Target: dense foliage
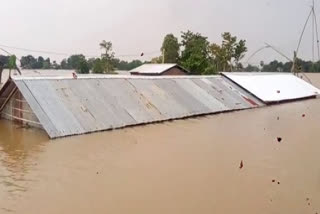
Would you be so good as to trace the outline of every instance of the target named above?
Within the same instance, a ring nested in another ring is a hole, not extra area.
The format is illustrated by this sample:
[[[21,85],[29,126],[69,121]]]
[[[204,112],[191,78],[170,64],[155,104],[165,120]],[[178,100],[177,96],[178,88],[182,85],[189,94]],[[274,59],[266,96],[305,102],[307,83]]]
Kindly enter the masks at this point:
[[[233,71],[231,70],[242,68],[240,61],[244,56],[247,51],[246,42],[245,40],[239,40],[234,36],[227,32],[222,34],[222,38],[223,40],[221,45],[214,43],[210,43],[207,37],[204,36],[199,33],[195,33],[190,31],[186,31],[181,33],[181,41],[179,45],[178,40],[173,34],[168,34],[164,39],[163,45],[161,49],[163,56],[157,57],[151,60],[153,63],[170,62],[176,62],[188,70],[194,75],[214,74],[220,71]],[[178,52],[181,48],[181,53]]]
[[[194,75],[199,75],[214,74],[221,71],[246,71],[250,72],[254,71],[273,72],[290,72],[292,67],[292,62],[283,63],[276,60],[266,64],[262,61],[259,66],[249,65],[244,68],[241,62],[247,51],[246,40],[239,39],[228,32],[222,34],[222,40],[221,44],[215,43],[211,43],[206,36],[189,31],[181,32],[181,38],[180,43],[178,38],[174,34],[169,34],[165,36],[160,50],[162,54],[152,59],[148,62],[143,62],[140,60],[134,60],[130,62],[116,58],[113,49],[112,43],[107,41],[103,40],[99,45],[102,50],[101,56],[96,58],[87,58],[82,54],[76,54],[64,59],[59,64],[55,61],[51,62],[50,58],[45,58],[41,56],[37,57],[30,55],[21,57],[20,64],[23,69],[71,69],[75,70],[79,73],[86,74],[90,72],[95,73],[100,73],[111,74],[118,70],[130,70],[140,66],[144,63],[177,63]],[[303,72],[320,72],[320,62],[314,63],[310,61],[304,61],[298,58],[296,67]],[[0,55],[0,75],[3,69],[10,67],[10,57],[6,56]]]

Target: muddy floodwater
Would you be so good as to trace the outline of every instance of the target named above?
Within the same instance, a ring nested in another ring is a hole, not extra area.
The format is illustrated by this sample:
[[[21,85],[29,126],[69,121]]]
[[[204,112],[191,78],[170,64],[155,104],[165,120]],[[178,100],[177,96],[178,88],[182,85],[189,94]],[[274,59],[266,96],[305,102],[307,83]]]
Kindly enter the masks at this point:
[[[181,213],[185,214],[204,213],[283,214],[320,213],[320,99],[316,99],[263,108],[144,126],[82,136],[72,137],[50,141],[44,132],[34,129],[22,129],[6,121],[0,121],[0,213],[44,214],[82,214],[95,213],[100,214],[111,213],[122,214]]]

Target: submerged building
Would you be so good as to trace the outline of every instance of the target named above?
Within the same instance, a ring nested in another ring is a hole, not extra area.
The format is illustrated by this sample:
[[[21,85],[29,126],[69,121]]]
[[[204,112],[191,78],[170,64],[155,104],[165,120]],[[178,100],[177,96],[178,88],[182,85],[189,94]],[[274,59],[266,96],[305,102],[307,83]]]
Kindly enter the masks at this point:
[[[3,118],[32,126],[43,128],[48,134],[52,138],[88,133],[136,125],[214,113],[238,110],[262,106],[263,103],[232,82],[220,76],[200,77],[140,77],[130,76],[126,77],[105,75],[85,76],[80,75],[77,79],[66,77],[22,77],[15,76],[6,83],[0,92],[0,111]]]
[[[2,118],[14,121],[20,124],[44,129],[50,138],[55,138],[89,133],[137,125],[190,117],[259,107],[276,102],[315,97],[320,94],[320,90],[307,83],[291,74],[274,74],[269,77],[262,74],[225,73],[221,76],[163,76],[159,77],[141,76],[95,75],[79,75],[75,78],[67,76],[55,77],[37,77],[15,76],[8,80],[0,91],[0,114]]]

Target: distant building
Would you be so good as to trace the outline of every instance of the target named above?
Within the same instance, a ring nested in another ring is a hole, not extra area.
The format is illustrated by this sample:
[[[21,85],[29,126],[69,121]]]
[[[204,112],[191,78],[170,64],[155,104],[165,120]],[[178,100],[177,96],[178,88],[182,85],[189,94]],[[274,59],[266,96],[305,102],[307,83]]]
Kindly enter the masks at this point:
[[[145,64],[132,70],[129,72],[133,75],[141,75],[150,76],[177,75],[187,75],[189,72],[187,70],[176,64]]]

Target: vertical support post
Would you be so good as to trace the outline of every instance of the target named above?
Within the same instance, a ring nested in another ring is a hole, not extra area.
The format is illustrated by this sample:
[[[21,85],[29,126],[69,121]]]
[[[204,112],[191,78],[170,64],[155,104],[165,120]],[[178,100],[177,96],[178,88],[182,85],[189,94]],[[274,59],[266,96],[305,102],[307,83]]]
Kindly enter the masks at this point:
[[[293,64],[291,70],[291,74],[292,72],[295,76],[296,74],[296,65],[297,53],[298,52],[294,51]]]

